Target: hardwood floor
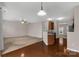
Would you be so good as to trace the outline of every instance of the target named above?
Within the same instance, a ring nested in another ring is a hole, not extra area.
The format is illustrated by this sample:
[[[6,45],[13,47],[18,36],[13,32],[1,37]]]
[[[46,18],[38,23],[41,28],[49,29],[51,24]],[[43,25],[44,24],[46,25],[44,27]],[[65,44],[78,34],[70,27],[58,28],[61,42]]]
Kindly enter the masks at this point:
[[[67,45],[65,44],[67,43],[65,39],[64,45],[62,46],[58,44],[52,45],[54,46],[50,45],[52,46],[46,46],[42,41],[29,46],[19,49],[9,53],[2,55],[2,57],[68,57],[73,56],[71,57],[75,56],[79,56],[79,54],[77,53],[75,53],[71,51],[67,51],[66,48]],[[70,54],[71,52],[75,54]],[[56,43],[59,41],[57,39],[57,42]]]
[[[1,56],[2,51],[0,49],[0,58]]]

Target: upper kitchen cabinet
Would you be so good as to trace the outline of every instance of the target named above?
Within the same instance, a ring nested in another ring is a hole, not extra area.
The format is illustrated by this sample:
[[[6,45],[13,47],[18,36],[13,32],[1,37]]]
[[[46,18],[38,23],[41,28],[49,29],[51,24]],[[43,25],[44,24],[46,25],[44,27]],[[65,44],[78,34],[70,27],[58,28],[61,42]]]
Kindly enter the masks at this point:
[[[55,43],[56,36],[53,30],[54,30],[54,22],[50,21],[47,21],[43,23],[43,27],[44,31],[43,32],[43,40],[46,45],[54,45]]]
[[[48,30],[53,30],[54,28],[54,22],[50,21],[48,23]]]
[[[51,31],[49,30],[54,30],[54,22],[50,21],[46,21],[42,23],[43,25],[43,31],[46,32]]]

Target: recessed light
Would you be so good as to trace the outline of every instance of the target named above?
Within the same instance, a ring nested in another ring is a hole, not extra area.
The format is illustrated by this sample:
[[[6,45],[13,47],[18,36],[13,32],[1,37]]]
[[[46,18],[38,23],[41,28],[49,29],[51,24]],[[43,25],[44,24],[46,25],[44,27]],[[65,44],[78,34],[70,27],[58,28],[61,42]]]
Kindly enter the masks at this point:
[[[49,18],[46,20],[51,21],[52,21],[52,18]]]
[[[64,18],[65,17],[61,17],[57,18],[57,20],[63,20]]]

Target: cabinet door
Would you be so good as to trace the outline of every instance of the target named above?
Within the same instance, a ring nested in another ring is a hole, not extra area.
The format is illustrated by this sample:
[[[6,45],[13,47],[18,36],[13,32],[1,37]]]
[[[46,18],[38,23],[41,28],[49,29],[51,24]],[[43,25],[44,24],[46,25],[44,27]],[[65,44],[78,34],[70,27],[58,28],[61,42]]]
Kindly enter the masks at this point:
[[[54,39],[54,35],[48,35],[48,45],[53,45],[55,41]]]
[[[49,21],[48,28],[49,26],[49,30],[53,30],[54,28],[54,23],[51,21]]]

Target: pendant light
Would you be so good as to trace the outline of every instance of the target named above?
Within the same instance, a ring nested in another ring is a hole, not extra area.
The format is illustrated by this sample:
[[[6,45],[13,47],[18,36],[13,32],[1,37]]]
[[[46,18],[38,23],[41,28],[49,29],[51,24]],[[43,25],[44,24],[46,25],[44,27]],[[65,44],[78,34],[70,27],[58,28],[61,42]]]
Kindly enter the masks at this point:
[[[41,2],[41,10],[36,14],[39,16],[45,16],[46,14],[46,13],[43,9],[43,2]]]
[[[21,20],[21,24],[24,24],[26,22],[22,17]]]
[[[21,20],[21,24],[24,24],[26,22],[23,20]]]

